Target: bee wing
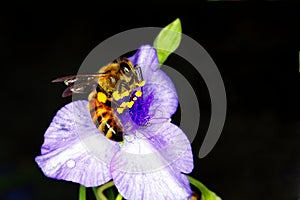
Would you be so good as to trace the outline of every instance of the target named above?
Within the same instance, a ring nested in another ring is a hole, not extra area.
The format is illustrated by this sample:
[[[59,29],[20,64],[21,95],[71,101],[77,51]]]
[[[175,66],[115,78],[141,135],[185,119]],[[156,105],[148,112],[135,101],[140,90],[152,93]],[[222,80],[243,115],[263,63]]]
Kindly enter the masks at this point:
[[[72,95],[72,93],[76,93],[78,94],[90,92],[95,89],[98,83],[98,78],[101,77],[101,74],[87,74],[85,75],[72,75],[58,78],[53,80],[52,82],[63,82],[68,86],[64,91],[62,95],[62,97],[66,97]]]

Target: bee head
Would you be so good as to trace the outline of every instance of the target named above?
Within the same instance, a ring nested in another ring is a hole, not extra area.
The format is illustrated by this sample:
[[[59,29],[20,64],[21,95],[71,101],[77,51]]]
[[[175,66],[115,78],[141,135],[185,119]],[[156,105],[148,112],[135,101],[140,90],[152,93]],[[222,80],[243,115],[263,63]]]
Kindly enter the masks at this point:
[[[120,64],[120,68],[123,73],[126,74],[130,72],[131,70],[131,68],[129,64],[125,62],[121,62]]]

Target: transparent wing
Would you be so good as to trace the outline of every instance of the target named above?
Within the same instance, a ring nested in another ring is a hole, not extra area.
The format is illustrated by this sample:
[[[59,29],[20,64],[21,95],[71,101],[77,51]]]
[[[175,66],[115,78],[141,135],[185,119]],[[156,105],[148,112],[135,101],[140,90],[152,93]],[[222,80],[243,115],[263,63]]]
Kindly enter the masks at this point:
[[[103,74],[98,73],[100,74],[94,74],[76,75],[72,75],[58,78],[53,80],[52,82],[64,82],[64,84],[68,86],[64,91],[62,95],[62,97],[66,97],[71,95],[74,93],[80,94],[89,92],[93,91],[96,87],[98,83],[98,80]]]

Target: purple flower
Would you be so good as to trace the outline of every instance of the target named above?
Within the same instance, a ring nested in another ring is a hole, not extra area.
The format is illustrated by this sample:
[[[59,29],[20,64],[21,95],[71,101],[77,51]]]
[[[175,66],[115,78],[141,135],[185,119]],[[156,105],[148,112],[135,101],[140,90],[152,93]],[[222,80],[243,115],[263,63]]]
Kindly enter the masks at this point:
[[[35,160],[46,176],[53,178],[76,182],[87,187],[93,187],[101,185],[112,179],[121,195],[127,199],[189,199],[191,191],[188,179],[183,173],[190,173],[193,168],[193,158],[190,143],[180,128],[170,122],[170,118],[177,108],[178,100],[175,87],[168,76],[158,68],[158,61],[155,48],[145,45],[138,50],[135,55],[129,58],[133,64],[138,64],[141,68],[146,85],[142,87],[142,96],[136,100],[134,105],[120,116],[124,130],[124,142],[120,143],[109,140],[104,135],[100,133],[93,123],[87,107],[88,101],[74,101],[61,108],[57,113],[45,134],[45,139],[41,149],[41,155],[37,156]]]

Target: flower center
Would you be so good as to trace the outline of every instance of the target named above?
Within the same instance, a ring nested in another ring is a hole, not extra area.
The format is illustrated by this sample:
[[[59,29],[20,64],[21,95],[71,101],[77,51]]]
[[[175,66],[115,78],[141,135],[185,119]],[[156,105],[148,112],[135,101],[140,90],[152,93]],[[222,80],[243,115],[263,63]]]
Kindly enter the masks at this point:
[[[140,97],[136,98],[139,94],[135,94],[140,91],[136,91],[138,92],[135,92],[133,99],[135,99],[133,106],[130,108],[129,109],[129,113],[132,120],[139,126],[146,126],[148,125],[150,120],[151,120],[151,116],[149,114],[149,110],[152,102],[154,98],[152,94],[146,95],[148,96],[142,95]],[[141,88],[142,93],[143,95],[143,88]]]

